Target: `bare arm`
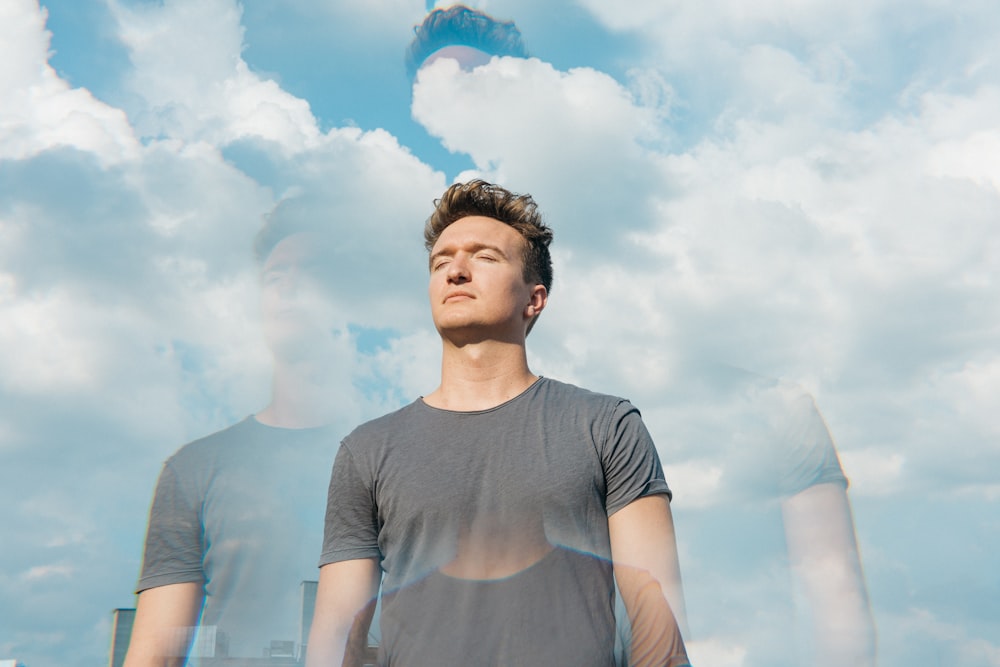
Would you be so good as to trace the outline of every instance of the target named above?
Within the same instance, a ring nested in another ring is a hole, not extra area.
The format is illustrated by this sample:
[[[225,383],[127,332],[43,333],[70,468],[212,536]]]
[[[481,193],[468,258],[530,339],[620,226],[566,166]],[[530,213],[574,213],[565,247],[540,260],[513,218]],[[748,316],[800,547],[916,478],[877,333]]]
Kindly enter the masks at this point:
[[[190,628],[196,625],[203,601],[202,583],[191,582],[167,585],[144,590],[139,594],[135,619],[124,667],[164,667],[184,665],[190,638]]]
[[[609,520],[612,555],[616,579],[632,625],[631,664],[636,666],[662,667],[688,664],[680,627],[687,624],[672,516],[667,495],[655,495],[638,499],[612,515]]]
[[[875,664],[876,635],[856,540],[851,509],[845,490],[839,484],[819,484],[790,497],[782,505],[787,545],[793,573],[809,607],[817,665],[847,665],[870,666]]]
[[[306,667],[335,667],[352,664],[357,661],[358,652],[363,649],[380,581],[380,571],[376,559],[358,559],[324,565],[320,570],[315,609],[307,647]]]

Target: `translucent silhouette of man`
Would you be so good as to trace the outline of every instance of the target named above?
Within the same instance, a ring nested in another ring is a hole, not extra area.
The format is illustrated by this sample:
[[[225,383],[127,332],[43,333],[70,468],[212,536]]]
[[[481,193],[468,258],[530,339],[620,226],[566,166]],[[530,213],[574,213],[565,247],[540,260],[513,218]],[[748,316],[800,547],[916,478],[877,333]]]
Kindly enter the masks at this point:
[[[686,475],[694,478],[680,524],[684,526],[685,584],[692,633],[710,643],[715,659],[736,659],[748,667],[780,665],[873,665],[875,661],[875,633],[844,474],[830,433],[811,396],[793,383],[766,378],[722,364],[690,363],[681,366],[656,411],[657,422],[670,425],[673,452]]]
[[[551,230],[543,223],[532,199],[479,180],[450,187],[438,201],[424,233],[429,257],[431,314],[442,344],[441,380],[437,389],[400,410],[361,426],[343,440],[331,477],[317,601],[307,657],[309,667],[343,664],[350,632],[378,592],[382,575],[380,664],[407,667],[461,665],[610,667],[615,664],[615,580],[633,622],[632,664],[671,667],[689,664],[669,599],[679,599],[676,549],[667,487],[654,446],[636,409],[627,401],[534,375],[527,365],[525,337],[546,306],[552,282]]]
[[[332,425],[344,409],[332,396],[344,382],[347,350],[330,297],[330,278],[323,273],[336,255],[323,206],[310,196],[282,201],[271,214],[254,244],[261,271],[261,312],[264,336],[274,358],[271,402],[261,411],[228,428],[184,446],[164,463],[150,511],[134,628],[125,665],[198,664],[199,656],[259,657],[270,650],[271,641],[294,642],[299,636],[301,581],[315,578],[315,553],[321,543],[321,525],[328,473],[341,434]]]

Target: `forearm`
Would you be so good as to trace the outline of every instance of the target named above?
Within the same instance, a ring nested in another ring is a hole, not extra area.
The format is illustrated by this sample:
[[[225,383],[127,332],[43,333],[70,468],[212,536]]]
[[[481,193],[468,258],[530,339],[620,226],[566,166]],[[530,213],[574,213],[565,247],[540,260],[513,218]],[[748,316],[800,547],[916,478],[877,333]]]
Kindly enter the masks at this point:
[[[876,663],[876,633],[856,539],[851,508],[844,489],[840,485],[822,484],[810,488],[786,500],[782,507],[792,572],[807,607],[806,612],[811,621],[815,662],[822,667],[847,664],[868,667]]]
[[[642,667],[673,667],[688,664],[679,618],[683,618],[683,599],[672,519],[667,496],[657,495],[638,499],[609,518],[609,527],[616,580],[631,623],[630,664]]]
[[[640,498],[618,512],[608,521],[611,533],[613,558],[617,574],[621,565],[647,572],[658,584],[682,633],[687,634],[687,617],[673,522],[669,501],[663,494]]]
[[[356,616],[349,633],[344,654],[343,667],[362,667],[367,653],[369,632],[376,605],[374,598]]]
[[[689,664],[679,625],[657,579],[647,571],[625,566],[615,566],[615,575],[630,622],[629,643],[627,647],[630,667],[678,667]]]
[[[836,552],[806,560],[800,560],[792,567],[795,577],[803,591],[803,597],[808,603],[816,664],[820,667],[830,667],[850,664],[862,667],[869,667],[875,665],[876,645],[876,633],[859,560],[850,552]]]
[[[306,659],[306,667],[361,667],[367,650],[369,629],[374,610],[374,601],[356,615],[353,620],[343,619],[321,618],[319,623],[314,620],[310,633]]]
[[[361,559],[330,564],[321,567],[312,627],[310,631],[306,659],[306,667],[339,667],[343,665],[360,665],[367,643],[368,628],[374,612],[374,606],[381,574],[375,559]]]
[[[200,583],[191,582],[164,586],[145,590],[139,596],[134,624],[124,667],[180,667],[185,663],[193,630],[197,623],[203,600],[202,587]]]

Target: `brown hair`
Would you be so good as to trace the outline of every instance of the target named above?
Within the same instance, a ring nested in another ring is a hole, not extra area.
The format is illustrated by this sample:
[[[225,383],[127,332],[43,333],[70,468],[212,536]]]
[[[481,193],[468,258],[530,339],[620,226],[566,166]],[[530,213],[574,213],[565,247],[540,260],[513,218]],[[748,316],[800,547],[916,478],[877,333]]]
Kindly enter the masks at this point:
[[[414,28],[415,35],[407,50],[405,60],[408,76],[412,79],[421,65],[432,53],[446,46],[463,45],[477,49],[490,55],[528,57],[520,32],[512,21],[500,21],[483,12],[461,5],[456,5],[446,9],[435,9],[427,15],[421,25]]]

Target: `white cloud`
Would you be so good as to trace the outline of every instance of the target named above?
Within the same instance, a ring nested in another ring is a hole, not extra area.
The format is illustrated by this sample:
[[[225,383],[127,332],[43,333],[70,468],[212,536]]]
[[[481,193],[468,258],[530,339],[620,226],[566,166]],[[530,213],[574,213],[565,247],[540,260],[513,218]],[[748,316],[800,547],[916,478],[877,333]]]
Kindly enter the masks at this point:
[[[928,638],[936,643],[936,650],[943,655],[948,655],[952,664],[968,667],[1000,667],[1000,648],[994,638],[980,636],[950,619],[944,618],[934,610],[920,607],[913,607],[892,615],[886,614],[885,633],[895,639],[903,639],[903,642],[894,641],[892,647],[907,645],[905,640],[909,640],[910,649],[897,652],[885,656],[891,664],[906,664],[901,660],[912,659],[922,650],[926,650]]]
[[[918,493],[977,506],[997,502],[995,397],[1000,389],[995,291],[1000,255],[999,89],[996,82],[995,12],[988,3],[793,3],[657,2],[584,4],[609,26],[633,32],[646,51],[625,82],[587,67],[563,72],[539,60],[501,59],[467,74],[443,60],[423,72],[414,92],[413,116],[452,150],[471,154],[478,172],[535,195],[556,232],[557,273],[553,301],[528,343],[533,368],[551,376],[633,398],[654,430],[672,483],[686,511],[701,512],[720,502],[721,467],[709,452],[675,446],[670,410],[689,355],[722,359],[760,372],[808,379],[837,439],[854,497],[870,505]],[[20,546],[4,553],[0,571],[32,574],[23,588],[0,576],[3,599],[41,592],[45,601],[65,595],[45,588],[64,562],[91,573],[89,589],[72,593],[73,619],[50,638],[22,630],[11,650],[34,641],[72,644],[71,623],[92,631],[95,616],[126,600],[141,546],[142,518],[159,461],[183,441],[246,415],[267,400],[269,356],[259,334],[257,274],[248,249],[265,211],[295,188],[325,192],[331,201],[328,223],[342,250],[330,264],[339,327],[378,331],[386,344],[356,359],[355,372],[376,383],[371,395],[350,404],[351,415],[389,408],[432,389],[438,374],[438,340],[427,322],[420,226],[445,180],[383,130],[319,129],[309,106],[246,64],[240,4],[223,0],[112,4],[121,37],[132,58],[123,112],[60,79],[49,65],[43,13],[33,1],[0,2],[0,343],[0,395],[10,409],[0,422],[0,451],[7,471],[0,504],[16,508],[1,537]],[[317,6],[301,0],[302,10],[337,18],[329,39],[405,41],[418,9],[399,0]],[[888,652],[929,627],[967,665],[996,665],[996,647],[972,632],[886,616]],[[886,541],[875,516],[863,544],[905,572],[909,592],[923,585],[919,570]],[[716,664],[743,664],[742,640],[719,636],[691,647]],[[724,435],[730,414],[695,413]],[[738,595],[759,599],[770,582],[755,581]],[[128,526],[133,535],[112,537],[105,523]],[[39,488],[42,479],[69,489],[59,496]]]
[[[665,468],[665,475],[670,482],[673,493],[679,498],[683,498],[683,503],[686,508],[696,509],[714,506],[722,500],[720,496],[722,473],[719,462],[712,459],[683,461],[679,463],[671,463],[669,458]],[[665,454],[669,457],[671,453],[668,447]]]
[[[315,144],[320,135],[307,101],[290,95],[274,81],[263,79],[251,71],[241,56],[243,32],[240,6],[232,0],[173,0],[157,5],[126,6],[116,1],[111,6],[119,23],[120,38],[129,49],[135,70],[129,84],[142,103],[134,112],[140,129],[145,136],[168,136],[189,141],[202,140],[218,145],[225,144],[243,137],[257,137],[278,142],[287,150],[296,151]]]
[[[93,153],[104,165],[135,157],[138,146],[124,113],[98,101],[85,89],[71,87],[57,75],[48,63],[49,34],[45,29],[46,14],[34,0],[11,0],[0,7],[0,96],[5,101],[0,108],[0,159],[15,159],[26,158],[52,147],[72,147]]]
[[[92,313],[68,292],[51,294],[38,298],[11,300],[0,316],[5,324],[0,329],[0,344],[7,349],[17,349],[19,354],[5,356],[0,373],[5,380],[2,389],[19,393],[28,392],[39,395],[58,392],[64,389],[95,389],[100,385],[101,347],[99,340],[78,325],[90,319]]]
[[[22,574],[22,578],[28,581],[38,579],[47,579],[58,578],[67,579],[73,576],[77,572],[74,567],[64,564],[51,564],[47,565],[40,565],[32,567]]]
[[[870,495],[892,495],[898,492],[900,479],[904,472],[906,458],[902,453],[893,450],[885,451],[875,449],[853,450],[839,452],[842,465],[851,482],[851,491],[853,496]]]
[[[455,61],[443,58],[420,72],[413,90],[412,115],[450,150],[469,154],[481,174],[517,190],[531,192],[541,202],[550,218],[564,221],[560,228],[563,237],[613,239],[615,227],[643,225],[649,218],[642,209],[643,197],[656,181],[660,167],[646,144],[661,144],[662,99],[651,92],[650,81],[636,82],[636,95],[605,73],[585,68],[562,72],[539,60],[504,57],[468,72],[460,70]],[[638,93],[654,106],[642,106],[634,100]]]
[[[724,640],[716,639],[695,640],[686,643],[688,656],[693,664],[711,665],[715,667],[742,667],[745,663],[746,649],[737,643],[733,645]]]

